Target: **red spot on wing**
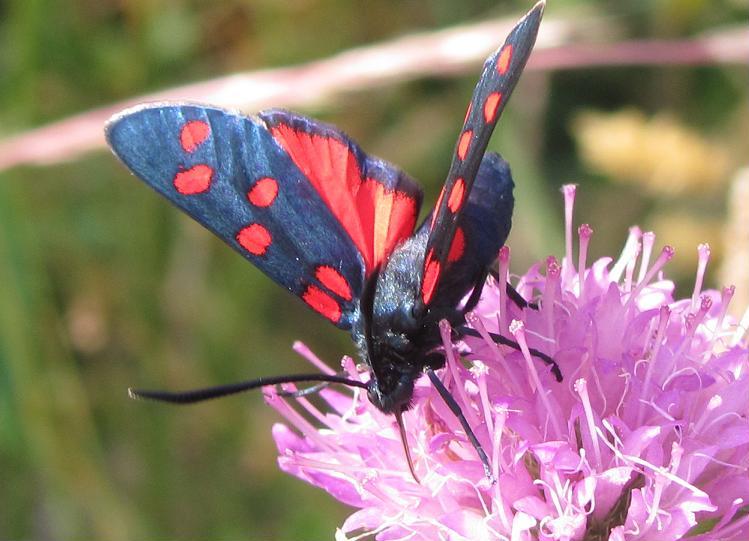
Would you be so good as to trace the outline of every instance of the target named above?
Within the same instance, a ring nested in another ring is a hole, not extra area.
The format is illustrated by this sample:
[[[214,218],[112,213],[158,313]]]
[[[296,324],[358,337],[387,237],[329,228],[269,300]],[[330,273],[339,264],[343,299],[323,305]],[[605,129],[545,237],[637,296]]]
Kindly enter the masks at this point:
[[[422,282],[422,299],[425,304],[429,304],[432,300],[440,273],[440,263],[433,259],[433,250],[430,250],[427,256]]]
[[[459,210],[462,205],[463,200],[465,192],[465,183],[463,178],[458,178],[452,188],[449,196],[447,205],[451,212],[455,213]]]
[[[511,44],[507,44],[501,51],[498,58],[497,63],[497,71],[500,75],[504,75],[508,70],[512,59],[513,49]]]
[[[263,256],[272,242],[272,237],[269,231],[263,226],[257,222],[245,227],[237,233],[236,238],[239,244],[246,250],[254,255]]]
[[[184,124],[180,132],[180,143],[182,148],[187,152],[192,152],[207,139],[210,133],[210,127],[206,122],[198,120],[192,120]]]
[[[347,301],[353,300],[350,285],[344,276],[336,269],[330,266],[322,265],[315,268],[315,276],[324,286],[337,295]]]
[[[278,193],[278,184],[276,180],[270,177],[266,177],[258,180],[249,191],[247,195],[249,202],[258,207],[267,207],[271,205],[275,199]]]
[[[311,183],[336,218],[343,226],[363,256],[367,274],[384,262],[397,244],[412,234],[417,219],[417,206],[415,198],[403,191],[386,189],[383,184],[372,178],[363,178],[356,158],[347,144],[333,137],[328,137],[296,130],[284,123],[271,128],[271,133]]]
[[[329,295],[320,289],[313,285],[309,285],[302,295],[302,299],[314,310],[322,315],[334,323],[339,323],[342,313],[340,305]]]
[[[467,130],[461,134],[458,145],[457,154],[460,159],[464,160],[467,154],[470,144],[473,133],[472,130]]]
[[[181,194],[186,195],[193,195],[207,191],[211,184],[214,172],[212,168],[205,164],[198,164],[186,170],[178,172],[172,180],[176,190]]]
[[[449,251],[447,260],[451,263],[457,261],[462,257],[465,250],[465,236],[462,228],[459,227],[456,232],[454,237]]]
[[[501,101],[501,93],[495,92],[489,95],[484,103],[484,117],[486,122],[489,123],[493,122],[495,120],[498,107]]]

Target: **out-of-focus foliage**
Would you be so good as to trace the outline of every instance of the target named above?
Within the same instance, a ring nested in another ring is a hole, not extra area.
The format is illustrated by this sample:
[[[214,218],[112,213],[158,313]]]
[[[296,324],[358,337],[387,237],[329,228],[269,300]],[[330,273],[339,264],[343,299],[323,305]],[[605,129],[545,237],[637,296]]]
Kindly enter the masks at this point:
[[[346,511],[318,492],[278,473],[269,430],[275,419],[256,393],[183,409],[130,401],[125,392],[128,385],[177,388],[194,387],[304,369],[289,347],[300,338],[331,363],[354,350],[347,339],[126,173],[113,157],[103,152],[54,168],[16,168],[0,177],[0,538],[29,539],[247,538],[328,539]],[[748,153],[746,68],[654,66],[526,74],[490,146],[511,161],[516,182],[517,214],[511,242],[515,270],[560,249],[559,185],[580,181],[578,216],[595,227],[591,258],[618,248],[630,223],[650,224],[666,216],[688,216],[697,233],[723,227],[728,182]],[[296,64],[409,32],[523,13],[531,2],[457,1],[248,0],[228,2],[108,0],[11,0],[0,5],[0,137],[136,94],[237,71]],[[312,114],[341,126],[371,152],[398,164],[424,184],[431,204],[447,169],[456,134],[480,66],[473,76],[428,80],[343,96]],[[610,182],[608,167],[586,168],[571,133],[572,118],[588,109],[599,110],[601,122],[611,122],[627,108],[643,112],[641,128],[660,129],[650,119],[664,113],[711,151],[698,168],[721,177],[698,196],[663,197],[660,190]],[[690,36],[717,25],[746,23],[746,2],[678,0],[636,3],[554,0],[545,17],[605,19],[622,38]],[[675,257],[692,273],[695,250]],[[694,236],[692,246],[707,239]]]

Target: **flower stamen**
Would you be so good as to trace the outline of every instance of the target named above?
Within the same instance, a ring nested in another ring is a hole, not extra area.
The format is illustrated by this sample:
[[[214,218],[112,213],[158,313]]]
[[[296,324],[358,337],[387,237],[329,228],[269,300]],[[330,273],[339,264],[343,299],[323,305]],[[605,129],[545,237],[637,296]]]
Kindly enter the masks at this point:
[[[632,291],[628,301],[629,306],[637,297],[645,286],[647,286],[656,274],[673,258],[675,251],[672,246],[666,245],[662,250],[654,265],[649,270],[642,281],[637,284],[636,288]]]
[[[499,288],[499,333],[504,332],[508,325],[507,318],[507,313],[508,301],[506,288],[505,284],[509,283],[510,248],[505,245],[500,248],[498,257],[499,267]]]
[[[541,310],[545,318],[546,324],[546,335],[550,337],[555,336],[554,327],[554,318],[556,294],[560,282],[561,268],[556,258],[552,256],[547,258],[546,281],[542,297],[542,303]]]
[[[647,271],[654,246],[656,235],[651,231],[643,232],[641,240],[642,245],[641,256],[641,262],[638,276],[637,283],[641,283],[643,281]]]
[[[632,258],[636,258],[639,251],[640,240],[642,233],[639,227],[634,226],[629,229],[628,236],[619,258],[609,272],[609,279],[614,283],[618,283],[621,279],[622,274]]]
[[[447,320],[440,320],[439,327],[441,336],[446,355],[448,371],[451,375],[455,383],[455,389],[458,395],[460,408],[465,416],[470,425],[475,426],[479,424],[479,420],[475,411],[472,406],[473,402],[467,397],[466,387],[460,383],[467,380],[459,373],[461,369],[458,365],[451,339],[452,328]]]
[[[551,421],[555,431],[556,437],[561,437],[562,431],[560,423],[556,416],[555,411],[543,386],[540,379],[526,342],[523,322],[514,319],[510,325],[510,332],[521,347],[521,351],[526,362],[526,369],[531,381],[531,389],[536,391],[538,397],[544,406],[546,414],[546,419]]]
[[[602,459],[600,447],[598,442],[595,422],[593,410],[587,388],[587,382],[583,377],[576,381],[574,386],[575,390],[581,398],[586,422],[593,449],[596,462],[595,470],[602,470]]]
[[[736,286],[733,285],[722,288],[721,292],[720,311],[716,319],[714,329],[713,337],[715,338],[722,335],[723,324],[731,301],[735,293]]]
[[[300,341],[295,341],[292,346],[292,348],[295,352],[303,357],[320,371],[329,375],[335,374],[335,371],[327,364],[317,357],[307,345]]]
[[[694,311],[697,305],[697,301],[701,293],[703,285],[705,273],[710,257],[710,248],[708,244],[705,243],[698,245],[698,263],[694,287],[692,295],[692,299],[691,310]]]
[[[503,369],[502,377],[508,379],[511,392],[517,395],[522,393],[522,387],[515,374],[515,371],[510,369],[506,366],[507,362],[496,342],[491,338],[482,321],[474,312],[469,312],[466,316],[466,320],[480,335],[492,353],[493,358],[496,362],[495,366],[495,370]]]
[[[579,294],[579,298],[582,305],[585,301],[585,297],[584,290],[588,249],[591,238],[593,234],[593,229],[587,224],[582,224],[578,229],[579,243],[578,266]]]
[[[572,233],[573,215],[576,192],[577,186],[573,184],[563,185],[562,189],[564,196],[565,222],[565,259],[572,273],[575,271],[572,256]]]

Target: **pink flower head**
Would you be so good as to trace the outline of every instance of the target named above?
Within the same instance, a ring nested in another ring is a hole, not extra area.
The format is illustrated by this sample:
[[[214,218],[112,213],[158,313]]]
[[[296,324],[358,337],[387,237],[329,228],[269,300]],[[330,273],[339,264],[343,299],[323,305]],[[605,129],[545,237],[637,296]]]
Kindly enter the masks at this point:
[[[483,336],[450,343],[450,328],[442,326],[448,366],[440,373],[488,455],[496,484],[487,479],[476,453],[456,419],[426,377],[417,381],[412,408],[403,416],[419,484],[409,472],[395,419],[378,411],[360,390],[322,389],[323,409],[303,397],[287,400],[271,393],[267,400],[288,422],[273,428],[281,469],[325,490],[339,500],[357,509],[338,530],[337,540],[374,536],[379,540],[578,540],[589,539],[670,541],[688,535],[692,541],[749,539],[749,351],[745,329],[725,313],[734,289],[702,292],[702,281],[709,254],[707,246],[700,246],[697,278],[691,298],[674,300],[674,284],[663,277],[662,269],[674,253],[668,246],[654,256],[655,235],[633,228],[617,262],[605,257],[587,266],[586,255],[592,229],[585,224],[578,229],[579,253],[573,260],[572,225],[574,187],[565,187],[567,253],[561,263],[554,258],[533,266],[515,285],[523,297],[538,301],[539,309],[520,309],[507,298],[505,289],[490,279],[468,323]],[[548,353],[558,362],[565,379],[557,383],[547,366],[529,354],[528,347]],[[495,345],[489,332],[515,338],[523,351]],[[345,357],[342,365],[350,377],[366,381],[367,373]],[[508,277],[509,249],[500,252],[500,285]],[[301,345],[302,354],[322,369],[332,372]]]

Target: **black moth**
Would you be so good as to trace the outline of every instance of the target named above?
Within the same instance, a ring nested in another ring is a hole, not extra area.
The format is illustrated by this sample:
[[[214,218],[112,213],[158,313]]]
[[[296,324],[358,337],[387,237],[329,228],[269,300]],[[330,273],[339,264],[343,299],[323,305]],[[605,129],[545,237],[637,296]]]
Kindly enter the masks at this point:
[[[288,375],[184,392],[131,391],[132,396],[177,403],[190,403],[264,386],[293,382],[339,383],[366,389],[370,401],[383,412],[396,415],[411,471],[416,478],[408,451],[401,415],[409,408],[416,380],[425,372],[461,423],[490,477],[489,461],[461,411],[434,371],[445,365],[438,322],[446,319],[459,334],[478,336],[465,322],[465,314],[476,306],[487,277],[510,230],[513,205],[513,184],[508,164],[496,153],[485,153],[489,138],[533,48],[545,3],[540,1],[513,29],[502,46],[486,60],[457,141],[450,170],[435,209],[414,232],[421,196],[419,185],[390,164],[365,154],[351,139],[333,127],[290,112],[270,109],[252,118],[210,107],[176,103],[140,106],[117,115],[106,126],[107,139],[114,152],[137,176],[224,240],[238,252],[336,326],[350,332],[371,376],[368,383],[322,374]],[[560,381],[562,375],[553,359],[532,349]],[[507,284],[509,297],[522,308],[529,305]],[[496,342],[518,349],[517,343],[498,335],[491,336]]]

